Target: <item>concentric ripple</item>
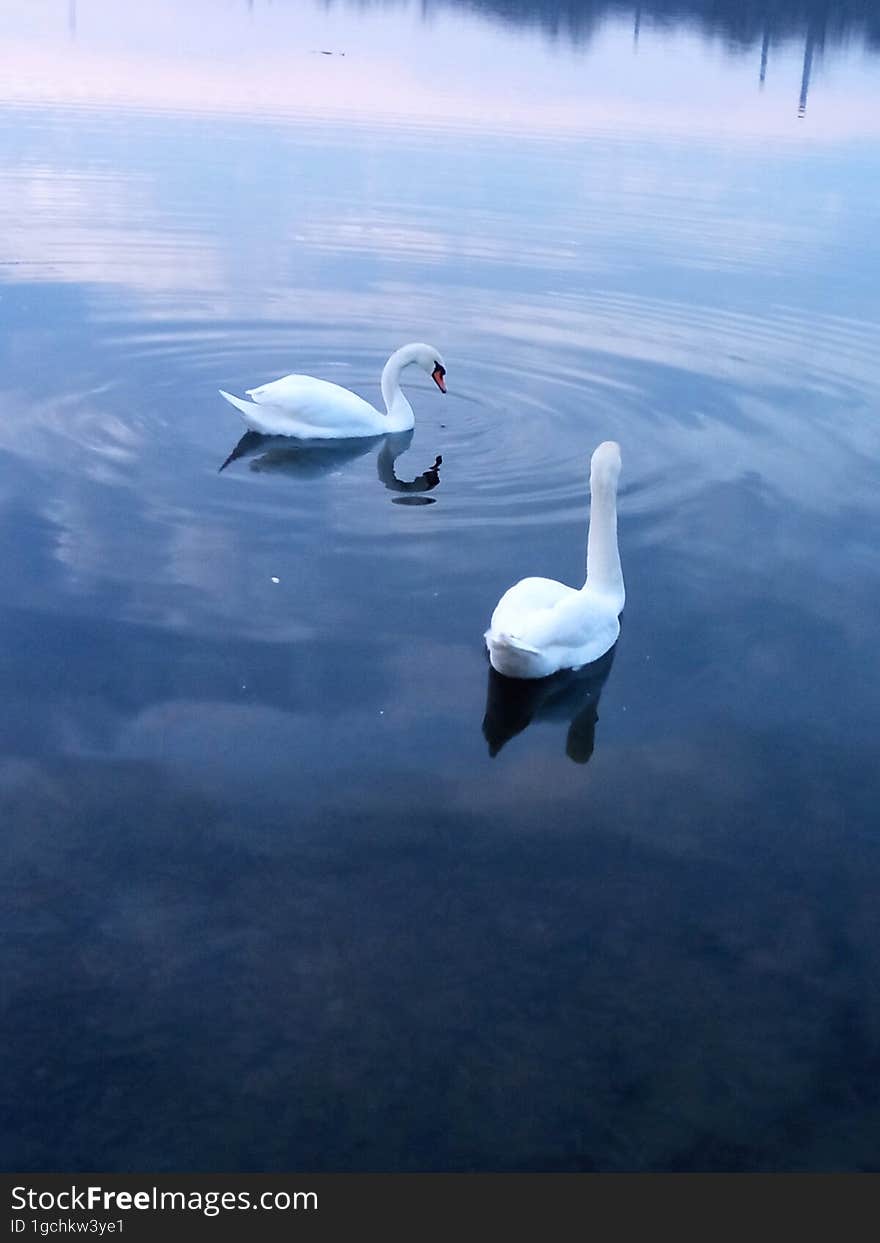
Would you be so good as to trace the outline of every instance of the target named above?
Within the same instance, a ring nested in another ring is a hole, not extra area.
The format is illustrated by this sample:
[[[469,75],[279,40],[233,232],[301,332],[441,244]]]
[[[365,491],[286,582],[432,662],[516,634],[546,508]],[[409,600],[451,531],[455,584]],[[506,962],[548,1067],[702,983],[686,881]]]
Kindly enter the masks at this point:
[[[124,119],[98,104],[75,117],[76,144],[70,144],[71,113],[34,104],[18,109],[3,175],[0,179],[0,219],[5,225],[1,402],[16,415],[0,422],[0,448],[27,468],[20,483],[28,504],[38,494],[56,555],[84,595],[97,579],[119,586],[124,614],[180,627],[232,616],[248,626],[254,605],[224,581],[223,562],[237,562],[244,583],[260,546],[270,567],[295,539],[304,589],[320,591],[319,548],[380,563],[386,547],[422,536],[467,540],[484,530],[537,544],[587,522],[589,454],[604,439],[619,440],[623,453],[621,520],[643,545],[684,539],[683,521],[693,501],[748,478],[790,513],[828,513],[841,503],[870,505],[879,446],[874,292],[846,238],[870,240],[869,219],[857,196],[837,201],[820,190],[843,157],[828,149],[805,152],[791,134],[763,153],[751,138],[734,152],[702,138],[698,161],[678,128],[655,144],[635,128],[523,137],[477,136],[467,148],[448,125],[348,130],[330,117],[228,119],[131,111]],[[236,452],[244,425],[216,390],[238,391],[294,370],[326,377],[379,404],[379,373],[390,351],[412,338],[434,342],[449,364],[446,398],[416,371],[405,378],[417,419],[414,434],[383,457],[378,443],[306,452],[250,445]],[[866,158],[855,149],[843,174],[862,177]],[[796,190],[801,211],[785,212]]]
[[[759,316],[624,295],[506,300],[455,290],[446,301],[456,327],[441,338],[449,369],[449,394],[441,399],[422,375],[412,371],[405,383],[416,413],[416,429],[399,462],[417,476],[438,454],[444,459],[430,514],[413,516],[439,526],[554,524],[584,511],[590,452],[601,439],[617,439],[625,452],[623,494],[634,513],[649,521],[700,490],[746,471],[764,474],[777,493],[812,507],[830,503],[841,471],[848,473],[850,494],[869,485],[870,465],[880,449],[876,421],[864,417],[880,397],[874,352],[875,325],[832,316],[809,316],[785,307]],[[359,315],[344,323],[169,320],[137,323],[97,316],[88,355],[72,354],[62,373],[39,377],[27,395],[8,389],[6,401],[28,403],[27,425],[5,424],[4,448],[37,459],[51,457],[55,468],[140,488],[149,463],[150,487],[162,489],[162,462],[172,457],[176,474],[215,471],[245,429],[216,391],[222,386],[235,391],[296,368],[334,380],[380,404],[378,377],[387,352],[401,343],[371,326],[368,298]],[[340,492],[333,522],[365,532],[384,529],[380,509],[390,498],[375,490],[374,452],[366,445],[321,469],[308,469],[305,451],[268,483],[252,459],[235,462],[227,474],[229,501],[240,513],[274,506],[305,515],[316,500],[312,489],[331,486]]]

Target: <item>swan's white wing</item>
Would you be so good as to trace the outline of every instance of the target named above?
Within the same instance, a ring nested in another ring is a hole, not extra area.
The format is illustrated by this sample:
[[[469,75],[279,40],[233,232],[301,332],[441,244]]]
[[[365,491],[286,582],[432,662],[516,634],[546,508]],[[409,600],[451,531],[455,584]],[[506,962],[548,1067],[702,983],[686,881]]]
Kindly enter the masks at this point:
[[[491,631],[520,635],[521,629],[536,614],[555,607],[562,600],[578,594],[574,589],[555,580],[539,577],[530,577],[519,581],[506,591],[499,601],[492,615],[490,626]]]
[[[619,620],[612,603],[600,593],[584,593],[547,579],[526,579],[515,585],[502,597],[493,615],[486,638],[491,650],[493,642],[515,648],[526,656],[508,653],[507,658],[515,676],[539,676],[559,668],[578,668],[602,656],[616,641],[619,634]],[[534,673],[526,672],[527,666],[534,666]]]
[[[339,385],[304,375],[292,374],[245,392],[255,404],[269,407],[290,417],[295,423],[317,428],[331,428],[341,433],[381,432],[385,416],[358,395]]]
[[[533,612],[520,626],[521,640],[550,660],[555,667],[579,668],[599,658],[616,642],[620,631],[619,619],[615,610],[604,595],[589,596],[573,591],[571,597],[561,598],[554,606]]]

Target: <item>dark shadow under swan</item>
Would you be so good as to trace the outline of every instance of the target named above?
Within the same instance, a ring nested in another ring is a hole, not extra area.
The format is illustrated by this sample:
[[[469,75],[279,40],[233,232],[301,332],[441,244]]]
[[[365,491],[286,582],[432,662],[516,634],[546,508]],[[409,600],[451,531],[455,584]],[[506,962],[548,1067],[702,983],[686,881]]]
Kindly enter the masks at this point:
[[[344,440],[291,441],[290,437],[268,436],[249,430],[240,439],[219,468],[219,474],[236,460],[250,459],[250,470],[257,472],[276,472],[306,479],[331,474],[347,462],[366,455],[378,446],[376,462],[378,479],[387,490],[403,494],[423,494],[437,487],[440,481],[439,470],[443,458],[437,455],[432,466],[411,480],[400,480],[395,473],[395,462],[410,446],[413,436],[412,431],[375,437],[361,437]]]
[[[482,728],[491,756],[495,756],[510,739],[522,732],[535,720],[560,720],[569,722],[565,750],[571,760],[580,764],[586,764],[593,755],[599,700],[614,659],[616,645],[598,659],[578,670],[564,670],[543,679],[511,679],[489,668],[485,713]]]

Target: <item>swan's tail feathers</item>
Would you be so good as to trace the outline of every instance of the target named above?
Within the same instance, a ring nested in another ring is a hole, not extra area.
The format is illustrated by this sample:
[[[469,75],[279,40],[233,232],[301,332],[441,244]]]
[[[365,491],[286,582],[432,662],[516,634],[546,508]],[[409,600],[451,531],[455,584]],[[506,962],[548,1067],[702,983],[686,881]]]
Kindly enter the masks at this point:
[[[221,396],[241,413],[247,419],[256,408],[255,404],[233,395],[223,390],[218,390]]]
[[[540,655],[539,649],[534,648],[515,636],[505,632],[497,632],[487,631],[485,635],[487,645],[500,649],[506,648],[514,651],[536,656]]]
[[[517,637],[505,632],[488,630],[485,635],[491,666],[499,673],[512,678],[524,678],[528,679],[542,676],[544,662],[540,651]]]

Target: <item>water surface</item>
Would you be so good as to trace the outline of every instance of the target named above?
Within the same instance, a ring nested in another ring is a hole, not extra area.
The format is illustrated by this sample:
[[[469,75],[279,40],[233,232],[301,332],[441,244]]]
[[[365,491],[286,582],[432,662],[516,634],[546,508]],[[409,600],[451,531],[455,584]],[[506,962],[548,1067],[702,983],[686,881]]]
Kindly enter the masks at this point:
[[[280,4],[203,0],[122,14],[109,0],[7,4],[0,33],[11,53],[0,96],[0,800],[6,849],[4,1011],[14,1104],[2,1160],[9,1170],[767,1170],[880,1168],[877,732],[878,493],[878,24],[856,4],[741,6],[516,3]],[[622,444],[620,534],[628,603],[617,649],[598,667],[528,690],[491,678],[480,638],[499,594],[524,573],[575,581],[584,571],[589,453],[606,437]],[[434,343],[448,362],[446,398],[418,373],[408,389],[417,417],[413,435],[311,452],[279,441],[238,443],[244,427],[220,397],[296,369],[334,380],[378,401],[378,375],[390,350],[413,338]]]

